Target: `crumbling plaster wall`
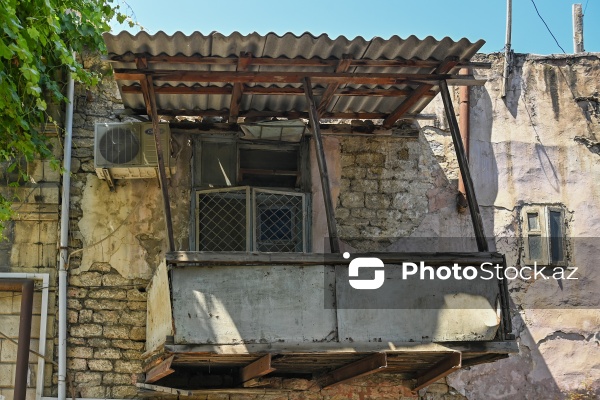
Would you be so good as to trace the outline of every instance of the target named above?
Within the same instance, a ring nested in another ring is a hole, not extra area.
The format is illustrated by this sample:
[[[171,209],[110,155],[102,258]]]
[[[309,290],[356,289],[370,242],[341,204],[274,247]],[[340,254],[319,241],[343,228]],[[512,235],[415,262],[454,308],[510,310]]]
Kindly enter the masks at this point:
[[[476,71],[488,81],[484,87],[474,87],[471,92],[471,166],[478,199],[485,218],[487,233],[495,232],[497,250],[506,254],[509,265],[518,265],[522,249],[520,243],[509,239],[522,233],[522,222],[519,217],[520,207],[530,204],[560,204],[566,211],[570,265],[579,268],[575,275],[580,281],[510,281],[510,292],[513,305],[513,322],[520,352],[504,360],[459,371],[448,378],[449,384],[470,399],[596,398],[600,393],[600,315],[597,304],[600,273],[596,261],[600,249],[597,237],[600,230],[600,158],[594,151],[600,129],[597,116],[598,94],[600,90],[600,61],[597,54],[579,56],[538,57],[521,55],[516,58],[506,99],[500,97],[502,57],[491,55],[479,60],[493,62],[493,69]],[[431,107],[441,107],[438,100]]]

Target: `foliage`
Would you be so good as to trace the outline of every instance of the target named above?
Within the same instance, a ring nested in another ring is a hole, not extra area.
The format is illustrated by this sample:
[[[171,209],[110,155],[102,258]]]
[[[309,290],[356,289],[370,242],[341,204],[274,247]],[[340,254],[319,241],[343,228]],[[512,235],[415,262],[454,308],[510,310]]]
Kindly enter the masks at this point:
[[[92,85],[98,81],[98,75],[84,69],[74,56],[72,52],[81,52],[85,49],[105,49],[101,33],[110,30],[109,22],[114,18],[121,24],[129,18],[120,11],[120,5],[108,0],[0,0],[0,148],[0,163],[5,163],[7,173],[18,177],[9,184],[13,186],[29,180],[23,160],[31,161],[35,158],[50,159],[55,168],[59,168],[59,161],[53,157],[47,138],[40,130],[43,123],[54,123],[47,106],[53,104],[63,107],[66,102],[64,80],[65,72],[71,72],[76,80],[85,84]],[[0,234],[11,215],[10,202],[13,198],[5,191],[0,196]]]

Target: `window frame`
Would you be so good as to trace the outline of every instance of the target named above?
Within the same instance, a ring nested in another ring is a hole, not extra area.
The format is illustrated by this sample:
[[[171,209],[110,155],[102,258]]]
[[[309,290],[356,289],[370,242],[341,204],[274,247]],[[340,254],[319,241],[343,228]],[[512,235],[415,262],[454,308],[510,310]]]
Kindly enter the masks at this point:
[[[521,210],[522,234],[523,241],[524,261],[525,265],[532,265],[536,264],[542,266],[563,267],[567,267],[567,252],[566,245],[567,227],[564,208],[557,205],[543,205],[532,205],[524,206]],[[550,224],[550,212],[556,212],[560,214],[560,224],[561,228],[560,243],[562,254],[562,260],[554,260],[552,257],[552,232]],[[530,237],[539,237],[541,254],[539,258],[532,257],[530,253]],[[535,213],[538,217],[538,229],[531,229],[529,225],[529,215]]]
[[[258,209],[259,205],[256,199],[258,193],[264,193],[290,196],[301,197],[301,201],[300,206],[301,210],[302,230],[301,234],[302,244],[302,251],[293,251],[293,253],[309,253],[311,249],[310,193],[306,193],[302,192],[245,186],[202,189],[196,189],[193,191],[194,195],[194,234],[190,235],[195,239],[191,246],[195,251],[228,252],[217,250],[200,250],[201,235],[200,218],[200,198],[201,194],[233,192],[245,193],[246,212],[245,231],[245,252],[259,252],[259,241],[258,236],[259,232]]]

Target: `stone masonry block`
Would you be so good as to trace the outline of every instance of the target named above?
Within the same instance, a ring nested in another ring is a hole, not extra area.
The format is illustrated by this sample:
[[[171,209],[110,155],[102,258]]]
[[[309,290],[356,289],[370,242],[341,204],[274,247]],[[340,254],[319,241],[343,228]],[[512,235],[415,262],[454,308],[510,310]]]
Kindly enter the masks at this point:
[[[102,275],[97,272],[83,272],[78,275],[70,275],[70,285],[82,287],[99,286],[102,284]]]
[[[105,359],[94,359],[88,361],[88,365],[90,370],[93,371],[112,371],[113,369],[113,365],[112,361]]]
[[[74,325],[70,327],[70,334],[75,337],[97,337],[102,335],[102,326],[95,324],[81,324],[79,325]]]
[[[133,360],[125,361],[121,360],[117,360],[116,362],[115,360],[115,372],[126,373],[141,373],[142,371],[142,365],[141,361]]]
[[[342,207],[351,208],[363,208],[365,205],[365,197],[364,193],[348,192],[350,193],[344,193],[340,195],[340,199]]]
[[[120,350],[112,348],[102,348],[104,349],[99,349],[95,351],[94,352],[94,358],[99,359],[117,359],[121,358],[121,354]]]
[[[67,356],[71,358],[80,358],[85,359],[92,358],[93,356],[93,349],[89,347],[82,347],[68,346],[67,349]]]

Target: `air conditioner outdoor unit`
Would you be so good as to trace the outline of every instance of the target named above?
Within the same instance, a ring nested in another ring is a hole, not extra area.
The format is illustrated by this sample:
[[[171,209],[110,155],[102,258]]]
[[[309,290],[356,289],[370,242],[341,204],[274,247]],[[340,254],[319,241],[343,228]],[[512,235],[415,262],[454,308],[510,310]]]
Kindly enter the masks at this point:
[[[95,141],[94,160],[96,172],[100,179],[107,179],[106,171],[110,174],[111,179],[118,179],[152,178],[157,176],[158,159],[152,124],[143,122],[137,123],[132,122],[128,123],[98,123],[95,127]],[[161,143],[164,155],[165,169],[168,176],[174,172],[170,166],[174,163],[170,156],[170,132],[168,123],[160,123]]]

